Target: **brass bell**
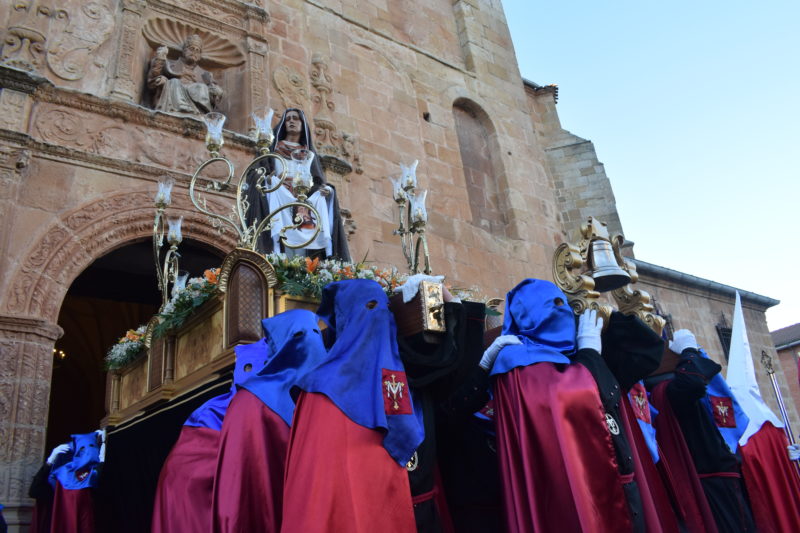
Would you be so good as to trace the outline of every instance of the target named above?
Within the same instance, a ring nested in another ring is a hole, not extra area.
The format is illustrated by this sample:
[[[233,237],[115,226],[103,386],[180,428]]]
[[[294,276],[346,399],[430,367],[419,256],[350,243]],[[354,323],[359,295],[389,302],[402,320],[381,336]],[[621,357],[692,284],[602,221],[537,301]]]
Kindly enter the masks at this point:
[[[591,243],[589,255],[588,253],[589,264],[595,284],[595,290],[599,292],[608,292],[619,288],[631,282],[630,275],[618,265],[611,243],[607,240],[603,239],[595,239]]]

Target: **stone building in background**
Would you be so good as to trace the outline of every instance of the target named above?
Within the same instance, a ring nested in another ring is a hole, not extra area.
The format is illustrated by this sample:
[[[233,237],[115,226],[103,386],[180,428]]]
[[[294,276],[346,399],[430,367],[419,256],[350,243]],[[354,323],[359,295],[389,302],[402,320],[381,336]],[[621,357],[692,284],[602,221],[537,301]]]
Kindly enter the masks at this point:
[[[13,528],[30,520],[27,486],[49,448],[73,433],[95,429],[102,417],[107,386],[102,364],[104,352],[126,329],[145,322],[159,306],[150,248],[155,184],[165,174],[177,180],[172,211],[184,217],[183,265],[194,274],[218,263],[235,244],[231,235],[221,235],[191,206],[186,192],[192,172],[206,157],[203,126],[197,114],[159,112],[148,72],[157,53],[177,63],[190,36],[197,35],[202,52],[198,67],[212,75],[223,96],[212,104],[227,115],[225,153],[241,167],[253,156],[250,113],[264,108],[302,107],[313,120],[315,142],[330,180],[337,188],[353,257],[402,267],[405,263],[396,235],[395,207],[388,176],[399,174],[399,163],[419,160],[420,187],[428,189],[429,239],[433,268],[455,286],[478,286],[487,296],[501,296],[524,277],[550,278],[552,253],[563,240],[574,240],[580,224],[591,215],[607,222],[612,233],[622,231],[610,183],[591,143],[561,128],[556,109],[557,89],[522,80],[500,0],[435,0],[394,2],[359,0],[252,0],[26,0],[1,3],[0,94],[0,293],[0,501]],[[718,332],[731,322],[734,289],[641,262],[641,281],[676,326],[693,328],[712,356],[724,363],[724,348]],[[750,293],[742,294],[753,353],[774,352],[763,312],[777,301]]]

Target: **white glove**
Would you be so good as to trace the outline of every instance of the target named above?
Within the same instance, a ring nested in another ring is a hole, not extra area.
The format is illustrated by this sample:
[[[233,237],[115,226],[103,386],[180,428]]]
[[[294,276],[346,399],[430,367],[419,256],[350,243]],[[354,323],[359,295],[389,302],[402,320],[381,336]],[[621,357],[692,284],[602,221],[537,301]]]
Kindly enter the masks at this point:
[[[489,373],[501,349],[506,346],[511,345],[518,345],[523,343],[516,335],[503,335],[497,337],[489,347],[485,351],[479,364],[479,366]]]
[[[592,349],[600,353],[602,348],[601,333],[604,322],[603,316],[598,316],[596,309],[589,309],[580,315],[577,334],[577,346],[579,350],[585,348]]]
[[[416,274],[409,277],[404,284],[394,289],[394,292],[402,292],[403,296],[403,302],[406,303],[412,300],[416,295],[419,289],[420,282],[424,281],[428,281],[436,283],[442,283],[444,279],[444,276],[432,276],[424,274]]]
[[[800,444],[794,444],[789,446],[788,444],[787,449],[790,461],[795,461],[800,460]]]
[[[681,354],[685,349],[690,348],[697,350],[699,347],[695,337],[693,333],[687,329],[680,329],[674,333],[673,338],[669,345],[669,349],[676,354]]]
[[[56,446],[52,451],[46,462],[48,465],[52,465],[54,463],[58,456],[64,453],[68,453],[71,449],[70,444],[66,443]]]
[[[95,431],[99,441],[101,442],[99,453],[99,461],[104,462],[105,451],[106,433],[106,429],[100,429]]]

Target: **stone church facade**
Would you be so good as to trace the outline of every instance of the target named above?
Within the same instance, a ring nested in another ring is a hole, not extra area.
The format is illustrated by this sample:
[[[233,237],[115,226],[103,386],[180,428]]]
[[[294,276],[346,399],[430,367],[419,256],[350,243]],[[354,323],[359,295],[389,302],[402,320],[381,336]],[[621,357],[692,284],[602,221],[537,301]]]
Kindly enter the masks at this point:
[[[169,60],[176,60],[187,37],[198,34],[202,45],[201,67],[212,75],[223,95],[216,109],[227,115],[224,152],[242,169],[253,156],[251,111],[300,107],[313,119],[314,138],[329,180],[337,189],[354,260],[365,257],[382,265],[404,266],[389,175],[399,175],[399,164],[419,160],[420,187],[428,189],[429,243],[434,270],[456,286],[478,286],[486,296],[501,296],[524,277],[550,278],[553,251],[562,241],[571,240],[590,214],[608,223],[611,233],[623,232],[610,183],[591,143],[561,128],[556,110],[557,88],[524,81],[520,75],[500,0],[428,0],[421,2],[350,0],[253,0],[22,0],[0,4],[3,38],[0,53],[0,256],[0,501],[11,524],[27,523],[30,506],[26,488],[45,455],[54,365],[53,349],[67,330],[64,301],[79,275],[111,252],[152,237],[155,185],[165,174],[176,179],[174,212],[184,216],[184,236],[222,256],[236,245],[231,234],[219,234],[188,200],[187,189],[192,173],[207,157],[200,114],[155,111],[157,96],[147,78],[159,47],[166,46]],[[721,359],[723,351],[716,327],[723,317],[730,323],[734,289],[658,267],[642,267],[640,285],[653,293],[676,327],[696,329],[701,342]],[[753,353],[773,350],[763,312],[777,301],[748,293],[743,296]],[[766,377],[761,391],[773,398]]]

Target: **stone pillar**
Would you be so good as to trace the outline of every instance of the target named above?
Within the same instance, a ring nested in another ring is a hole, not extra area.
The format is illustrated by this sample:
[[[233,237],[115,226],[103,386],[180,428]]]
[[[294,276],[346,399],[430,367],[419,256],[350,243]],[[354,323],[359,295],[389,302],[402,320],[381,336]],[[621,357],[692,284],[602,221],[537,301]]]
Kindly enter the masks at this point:
[[[112,83],[111,97],[135,102],[138,92],[134,78],[134,73],[137,67],[136,60],[137,43],[141,35],[142,25],[142,15],[147,3],[143,0],[122,0],[122,22],[120,27],[118,44],[119,48],[117,59],[115,76]]]
[[[63,334],[63,330],[56,324],[41,319],[6,315],[0,317],[0,500],[5,506],[3,513],[11,531],[21,531],[30,523],[33,501],[27,497],[28,488],[34,475],[43,462],[45,438],[53,360],[52,352],[55,341]]]
[[[247,36],[247,59],[249,67],[250,109],[255,112],[261,113],[267,104],[267,96],[266,89],[268,85],[267,68],[267,62],[268,44],[261,39],[253,36]]]

